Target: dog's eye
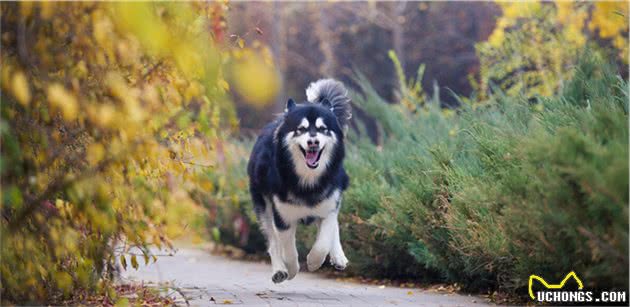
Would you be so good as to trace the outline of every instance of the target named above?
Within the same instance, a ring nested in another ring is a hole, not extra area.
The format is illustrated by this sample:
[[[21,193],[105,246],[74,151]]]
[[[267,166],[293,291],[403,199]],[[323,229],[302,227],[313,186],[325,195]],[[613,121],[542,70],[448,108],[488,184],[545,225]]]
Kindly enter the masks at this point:
[[[307,129],[304,127],[299,127],[297,131],[299,132],[297,133],[301,133],[299,134],[306,132]]]
[[[317,131],[323,133],[325,133],[327,130],[328,129],[324,127],[321,127],[317,128]]]

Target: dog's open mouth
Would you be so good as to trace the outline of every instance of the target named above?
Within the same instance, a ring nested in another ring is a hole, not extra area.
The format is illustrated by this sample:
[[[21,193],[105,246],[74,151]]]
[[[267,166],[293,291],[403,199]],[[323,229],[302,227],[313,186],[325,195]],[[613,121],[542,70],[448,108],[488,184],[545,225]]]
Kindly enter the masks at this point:
[[[308,146],[308,150],[304,150],[300,145],[300,150],[301,150],[305,158],[306,163],[309,168],[314,169],[318,167],[318,164],[322,154],[324,147],[320,148],[318,147],[320,146]]]

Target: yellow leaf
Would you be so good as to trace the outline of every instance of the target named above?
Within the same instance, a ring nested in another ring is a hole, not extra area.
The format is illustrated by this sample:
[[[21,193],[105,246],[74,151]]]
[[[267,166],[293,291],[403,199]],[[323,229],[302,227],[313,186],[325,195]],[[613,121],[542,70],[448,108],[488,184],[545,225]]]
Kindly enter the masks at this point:
[[[196,82],[191,82],[187,88],[186,89],[184,94],[185,98],[186,101],[190,101],[192,98],[197,97],[200,95],[202,90],[200,85]]]
[[[20,5],[20,13],[24,16],[26,17],[30,16],[33,10],[33,6],[34,2],[21,2]]]
[[[49,101],[52,107],[56,109],[60,109],[63,116],[65,120],[69,121],[75,119],[77,115],[78,109],[78,104],[76,99],[73,94],[68,91],[60,84],[56,83],[48,87],[47,93]]]
[[[221,87],[222,88],[227,91],[231,90],[229,85],[225,80],[221,79],[219,79],[218,82]]]
[[[245,102],[255,106],[262,107],[274,102],[274,100],[279,88],[278,74],[274,67],[266,64],[260,56],[251,54],[245,57],[231,66],[231,80],[236,91],[244,98]]]
[[[13,76],[12,85],[14,94],[19,103],[24,106],[28,106],[31,98],[31,95],[29,87],[28,82],[25,76],[22,72],[18,72]]]
[[[244,48],[244,44],[245,44],[244,40],[241,38],[240,37],[237,41],[237,43],[240,48]]]
[[[120,260],[121,264],[125,270],[127,268],[127,264],[126,259],[124,255],[120,255]]]
[[[93,143],[88,146],[87,151],[87,159],[90,165],[94,166],[102,160],[105,154],[105,150],[104,146],[100,143]]]
[[[39,3],[40,5],[40,15],[44,20],[48,20],[53,15],[55,7],[53,3],[44,1]]]
[[[116,109],[112,106],[107,104],[104,104],[96,108],[96,112],[93,113],[93,117],[92,119],[94,122],[102,127],[109,127],[113,122],[115,118],[116,113]]]
[[[57,272],[55,275],[55,283],[56,281],[58,287],[64,291],[64,293],[69,293],[72,289],[72,277],[66,272]]]
[[[131,258],[131,264],[133,268],[137,270],[139,266],[139,264],[138,264],[136,255],[132,255]]]

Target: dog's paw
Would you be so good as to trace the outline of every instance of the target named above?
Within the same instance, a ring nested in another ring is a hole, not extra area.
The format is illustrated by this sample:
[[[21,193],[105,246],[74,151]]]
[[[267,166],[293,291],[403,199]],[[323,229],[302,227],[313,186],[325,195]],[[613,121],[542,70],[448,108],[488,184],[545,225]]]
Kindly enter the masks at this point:
[[[337,270],[343,270],[347,267],[348,263],[348,260],[343,253],[339,255],[331,254],[330,257],[330,262],[333,267]]]
[[[277,271],[273,274],[272,279],[272,281],[275,283],[280,283],[284,281],[289,277],[288,272],[284,271]]]
[[[322,252],[314,250],[311,250],[307,256],[307,267],[310,272],[314,271],[320,268],[324,262],[327,254],[326,252]]]

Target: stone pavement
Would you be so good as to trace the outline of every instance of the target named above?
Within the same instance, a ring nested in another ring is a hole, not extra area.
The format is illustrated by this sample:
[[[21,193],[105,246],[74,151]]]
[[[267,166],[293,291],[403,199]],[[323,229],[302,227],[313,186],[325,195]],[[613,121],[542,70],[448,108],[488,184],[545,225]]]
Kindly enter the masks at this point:
[[[339,281],[325,277],[320,274],[301,272],[292,280],[275,285],[271,280],[271,268],[269,264],[252,262],[239,261],[213,255],[198,249],[187,248],[181,249],[173,256],[160,256],[156,263],[141,267],[137,270],[130,268],[122,273],[123,281],[131,280],[173,285],[170,289],[178,289],[169,291],[169,295],[177,294],[180,298],[175,301],[180,305],[186,305],[186,301],[192,306],[234,305],[245,306],[421,306],[475,306],[488,305],[483,298],[458,294],[430,292],[418,289],[387,287]]]

